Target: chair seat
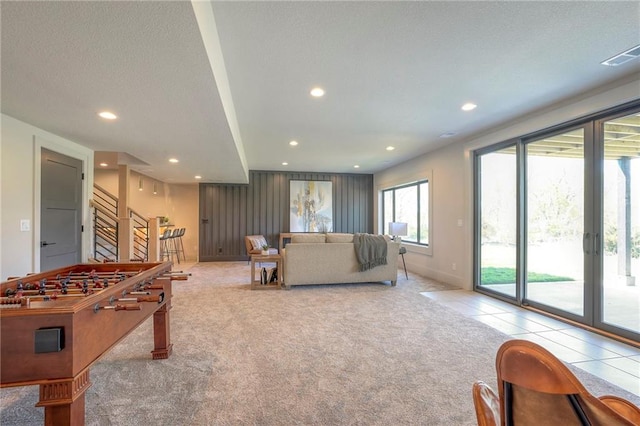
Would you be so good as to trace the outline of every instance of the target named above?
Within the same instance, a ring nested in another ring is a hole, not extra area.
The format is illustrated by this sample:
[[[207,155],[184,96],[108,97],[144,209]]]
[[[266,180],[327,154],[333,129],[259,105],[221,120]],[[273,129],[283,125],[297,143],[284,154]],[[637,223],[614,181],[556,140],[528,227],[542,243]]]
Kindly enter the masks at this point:
[[[279,253],[277,248],[269,248],[268,251],[269,255],[279,254],[277,253]],[[257,255],[262,254],[262,250],[252,250],[248,253],[251,255]]]

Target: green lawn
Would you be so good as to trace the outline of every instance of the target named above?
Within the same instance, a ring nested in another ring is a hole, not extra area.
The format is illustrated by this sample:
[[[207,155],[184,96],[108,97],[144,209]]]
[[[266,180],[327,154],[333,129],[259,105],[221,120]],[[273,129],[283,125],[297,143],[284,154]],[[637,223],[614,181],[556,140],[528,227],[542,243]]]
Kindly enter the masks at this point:
[[[481,281],[482,285],[499,284],[513,284],[516,280],[516,270],[513,268],[486,267],[481,269]],[[546,282],[569,281],[574,281],[574,278],[533,272],[529,272],[527,276],[528,282]]]

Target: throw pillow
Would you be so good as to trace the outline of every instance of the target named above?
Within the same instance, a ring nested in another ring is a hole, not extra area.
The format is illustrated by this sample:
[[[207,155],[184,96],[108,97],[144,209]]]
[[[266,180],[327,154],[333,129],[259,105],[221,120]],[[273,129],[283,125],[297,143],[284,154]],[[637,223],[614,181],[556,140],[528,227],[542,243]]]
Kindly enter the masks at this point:
[[[326,235],[326,242],[329,243],[353,243],[353,234],[345,233],[329,233],[327,234]]]
[[[291,243],[325,243],[325,234],[321,233],[303,233],[299,234],[292,234]]]
[[[255,237],[249,237],[252,245],[253,250],[262,250],[263,245],[267,245],[266,239],[262,236],[259,236]]]

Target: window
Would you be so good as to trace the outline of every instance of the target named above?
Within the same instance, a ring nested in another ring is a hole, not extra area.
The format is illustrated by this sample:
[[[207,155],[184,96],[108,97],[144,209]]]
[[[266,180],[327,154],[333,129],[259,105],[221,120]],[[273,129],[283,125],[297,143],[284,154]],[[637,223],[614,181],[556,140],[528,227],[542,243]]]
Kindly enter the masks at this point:
[[[406,222],[408,225],[408,236],[402,236],[402,241],[415,243],[420,245],[429,246],[430,242],[429,233],[429,180],[424,180],[387,189],[382,191],[383,207],[382,215],[385,234],[389,234],[389,222]]]

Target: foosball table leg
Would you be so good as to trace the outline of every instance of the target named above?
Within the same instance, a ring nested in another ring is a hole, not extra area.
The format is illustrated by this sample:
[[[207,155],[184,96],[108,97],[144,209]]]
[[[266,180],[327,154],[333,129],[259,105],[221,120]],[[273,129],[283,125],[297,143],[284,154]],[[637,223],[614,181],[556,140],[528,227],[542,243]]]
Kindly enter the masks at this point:
[[[53,380],[47,383],[40,385],[40,397],[36,407],[44,407],[44,426],[83,426],[85,423],[85,392],[90,385],[88,369],[74,378],[67,380]]]
[[[168,300],[167,303],[155,312],[153,317],[154,339],[154,349],[152,352],[152,359],[166,359],[170,356],[172,349],[172,345],[170,342],[170,328],[169,313],[171,300]]]
[[[84,393],[77,399],[73,403],[62,405],[49,406],[45,407],[45,417],[44,426],[60,426],[64,425],[77,426],[81,426],[85,425],[85,395]]]

